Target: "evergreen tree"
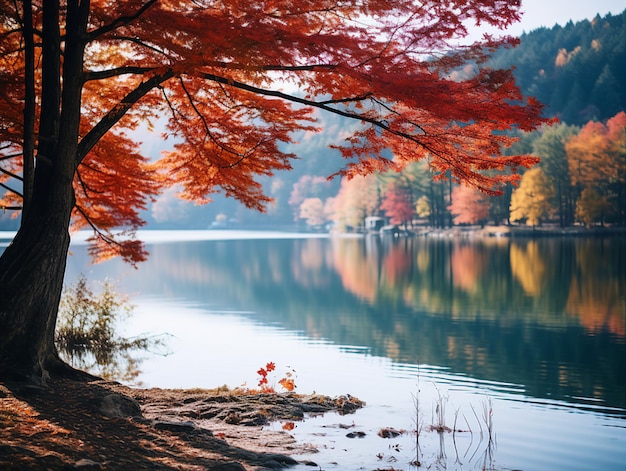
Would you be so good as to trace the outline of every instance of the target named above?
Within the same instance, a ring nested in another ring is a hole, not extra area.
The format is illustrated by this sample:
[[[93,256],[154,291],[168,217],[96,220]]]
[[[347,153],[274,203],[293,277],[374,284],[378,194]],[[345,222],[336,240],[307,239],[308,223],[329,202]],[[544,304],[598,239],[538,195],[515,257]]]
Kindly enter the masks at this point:
[[[551,181],[554,188],[554,205],[557,209],[561,227],[569,226],[573,224],[575,196],[571,184],[567,155],[565,145],[570,138],[578,132],[579,128],[562,123],[555,126],[545,128],[538,139],[533,142],[533,153],[541,158],[541,166],[547,178]]]

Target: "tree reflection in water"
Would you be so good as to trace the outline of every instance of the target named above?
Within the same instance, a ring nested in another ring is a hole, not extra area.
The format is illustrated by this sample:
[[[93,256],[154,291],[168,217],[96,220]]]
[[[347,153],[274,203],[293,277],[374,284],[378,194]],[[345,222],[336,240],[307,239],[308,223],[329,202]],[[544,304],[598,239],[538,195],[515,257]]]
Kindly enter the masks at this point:
[[[65,288],[60,306],[55,340],[60,356],[72,366],[108,380],[116,380],[136,384],[136,379],[141,372],[139,368],[142,359],[136,355],[148,351],[155,353],[167,354],[164,335],[146,337],[142,336],[127,338],[119,335],[117,329],[121,321],[131,316],[134,308],[127,297],[115,291],[113,284],[108,280],[103,281],[101,292],[96,296],[89,285],[85,276],[81,274],[75,284]]]

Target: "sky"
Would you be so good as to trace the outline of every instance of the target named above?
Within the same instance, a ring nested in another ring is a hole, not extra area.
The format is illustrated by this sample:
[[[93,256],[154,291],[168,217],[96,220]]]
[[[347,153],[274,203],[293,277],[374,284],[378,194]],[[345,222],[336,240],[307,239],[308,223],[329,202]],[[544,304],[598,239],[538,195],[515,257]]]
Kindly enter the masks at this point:
[[[511,26],[505,33],[515,36],[519,36],[524,32],[529,32],[543,26],[550,28],[556,24],[563,26],[571,20],[575,23],[582,20],[587,19],[591,20],[598,14],[605,16],[609,13],[617,15],[623,12],[626,8],[626,0],[522,0],[522,11],[524,12],[521,21]]]

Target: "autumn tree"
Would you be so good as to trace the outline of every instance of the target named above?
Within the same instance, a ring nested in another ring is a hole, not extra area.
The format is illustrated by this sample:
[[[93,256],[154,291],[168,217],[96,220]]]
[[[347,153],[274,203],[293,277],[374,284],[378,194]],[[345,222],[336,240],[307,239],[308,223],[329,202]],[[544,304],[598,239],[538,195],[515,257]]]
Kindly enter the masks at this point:
[[[339,228],[343,230],[351,229],[355,229],[363,227],[366,217],[374,215],[378,211],[380,204],[380,183],[374,173],[366,176],[358,176],[351,179],[343,178],[339,192],[333,201],[332,218]]]
[[[610,159],[614,164],[615,173],[612,179],[611,192],[610,196],[612,199],[615,210],[617,222],[626,226],[626,112],[622,111],[607,121],[607,130],[608,146],[607,153]]]
[[[567,154],[572,183],[579,190],[581,196],[585,189],[592,190],[587,192],[587,197],[592,194],[605,195],[607,204],[604,208],[605,216],[609,215],[618,222],[626,223],[626,112],[621,112],[604,123],[591,121],[584,126],[577,135],[571,137],[565,147]]]
[[[385,188],[385,194],[381,201],[382,207],[393,220],[392,224],[402,224],[406,222],[411,222],[416,212],[417,201],[421,198],[429,194],[430,184],[432,179],[427,159],[419,162],[413,162],[405,166],[401,172],[390,171],[380,175],[380,179]],[[419,217],[424,217],[424,213]]]
[[[588,227],[592,226],[595,222],[599,222],[603,223],[603,216],[609,207],[606,196],[601,195],[592,187],[586,187],[582,192],[576,203],[575,215],[577,220],[581,221],[584,225]]]
[[[497,224],[510,224],[510,206],[512,194],[515,187],[514,185],[507,185],[503,190],[502,194],[495,197],[490,198],[490,218]],[[532,153],[535,140],[537,139],[541,130],[528,133],[520,132],[519,130],[515,130],[510,133],[519,139],[508,148],[503,148],[502,151],[505,155],[516,155]]]
[[[427,196],[424,195],[417,199],[416,206],[416,213],[419,218],[428,218],[431,214],[431,207],[430,202]]]
[[[514,190],[511,199],[511,208],[510,221],[515,222],[525,220],[527,225],[532,226],[539,225],[545,217],[549,214],[551,207],[550,201],[553,195],[553,189],[551,184],[539,166],[525,172],[520,183],[519,187]]]
[[[541,166],[547,178],[551,180],[554,188],[555,202],[561,227],[571,226],[574,218],[575,196],[572,185],[565,146],[569,139],[576,135],[578,131],[578,127],[561,123],[554,126],[545,128],[538,139],[533,142],[533,153],[541,158]]]
[[[327,196],[326,193],[330,187],[328,179],[324,177],[320,176],[303,175],[293,186],[288,203],[294,210],[294,219],[297,220],[301,211],[301,206],[306,199],[311,198],[318,198]]]
[[[380,207],[389,218],[391,224],[408,226],[412,221],[415,214],[415,204],[410,189],[393,184],[391,184],[387,189]]]
[[[300,206],[300,212],[299,214],[300,218],[305,219],[308,226],[321,226],[325,221],[324,204],[320,198],[306,198]]]
[[[17,373],[36,380],[67,369],[55,350],[53,336],[70,238],[68,229],[93,229],[92,252],[98,259],[118,255],[135,264],[148,255],[133,233],[142,223],[138,212],[164,188],[180,184],[180,197],[199,203],[209,202],[212,193],[221,192],[261,211],[270,200],[256,179],[287,168],[295,156],[280,150],[296,131],[315,131],[312,109],[334,113],[361,123],[338,148],[348,161],[340,174],[349,177],[403,166],[428,155],[435,177],[446,175],[492,193],[516,177],[515,173],[489,174],[487,169],[525,167],[536,161],[527,155],[501,156],[499,148],[512,142],[502,131],[515,127],[530,131],[544,122],[539,102],[522,96],[509,71],[484,66],[489,53],[516,40],[487,37],[468,46],[461,43],[472,23],[504,28],[520,18],[520,3],[495,0],[438,1],[318,0],[299,2],[279,0],[268,2],[185,0],[0,0],[0,159],[4,210],[22,211],[19,231],[0,259],[0,371]],[[142,155],[134,132],[140,125],[155,126],[165,121],[162,136],[173,138],[173,147],[154,163]],[[476,73],[453,81],[452,72],[471,61]]]
[[[452,203],[448,208],[454,216],[454,224],[479,224],[483,225],[489,218],[489,200],[483,193],[475,189],[464,186],[458,186],[454,188],[452,195]]]

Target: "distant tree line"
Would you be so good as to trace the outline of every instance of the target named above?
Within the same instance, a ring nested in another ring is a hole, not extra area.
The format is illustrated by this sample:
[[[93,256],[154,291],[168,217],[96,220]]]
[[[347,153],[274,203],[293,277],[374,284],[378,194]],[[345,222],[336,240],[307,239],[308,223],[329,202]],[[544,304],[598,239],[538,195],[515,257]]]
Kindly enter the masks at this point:
[[[520,141],[505,151],[513,153],[530,153],[541,158],[541,163],[522,174],[517,188],[507,187],[501,196],[489,197],[476,189],[456,184],[449,180],[434,180],[428,161],[414,163],[399,173],[394,172],[342,180],[338,193],[331,195],[326,179],[316,176],[304,175],[294,187],[290,201],[296,216],[315,228],[332,221],[341,230],[362,230],[367,216],[381,217],[391,224],[409,228],[415,224],[425,224],[435,227],[447,227],[460,224],[500,224],[519,223],[535,226],[547,222],[558,223],[562,228],[578,224],[587,226],[609,224],[626,225],[626,113],[622,111],[605,122],[590,121],[582,127],[561,123],[521,136]]]
[[[522,177],[522,190],[507,187],[502,196],[489,198],[468,188],[459,187],[448,181],[431,181],[428,161],[410,166],[401,174],[354,180],[350,183],[325,179],[345,163],[337,151],[327,148],[328,143],[338,143],[348,124],[335,117],[324,117],[324,127],[334,131],[307,141],[307,145],[297,151],[303,158],[294,162],[292,172],[277,172],[275,176],[262,180],[265,193],[275,199],[265,215],[250,211],[236,201],[217,194],[211,204],[204,206],[185,205],[173,196],[177,189],[160,196],[144,215],[149,227],[205,228],[218,219],[250,226],[306,224],[324,226],[334,211],[341,225],[359,227],[365,214],[383,214],[397,222],[414,220],[440,227],[456,224],[554,221],[565,227],[577,223],[624,223],[624,197],[623,154],[608,160],[621,164],[593,160],[583,149],[596,145],[581,141],[592,135],[600,142],[611,118],[616,119],[626,106],[626,58],[626,9],[622,14],[606,16],[550,28],[542,28],[522,34],[518,48],[498,50],[490,61],[494,68],[513,68],[517,83],[526,95],[534,96],[546,105],[545,114],[558,117],[561,124],[521,137],[521,141],[504,153],[532,153],[542,158],[542,164]],[[17,229],[19,221],[7,213],[0,213],[0,230]],[[565,147],[569,139],[578,135],[582,136],[571,144],[569,154]],[[349,198],[355,199],[362,207],[350,207]],[[572,169],[569,163],[576,158],[580,167]],[[336,210],[328,200],[332,197],[338,200]],[[360,191],[349,190],[353,186],[365,185]],[[514,190],[517,194],[512,209],[511,202]],[[295,136],[295,140],[305,141],[305,136]],[[371,184],[376,190],[366,195]],[[458,73],[472,73],[471,67]],[[540,198],[547,191],[552,193]]]
[[[522,134],[518,143],[502,152],[512,155],[528,153],[541,157],[541,164],[522,174],[518,188],[508,186],[500,197],[489,197],[474,189],[457,185],[447,180],[433,181],[428,161],[413,164],[399,174],[388,174],[342,181],[338,192],[324,194],[313,187],[305,197],[298,182],[291,187],[301,194],[297,200],[291,199],[292,212],[314,227],[324,218],[324,222],[334,221],[342,229],[363,227],[366,216],[385,216],[390,224],[409,225],[416,222],[445,228],[457,224],[498,224],[519,223],[533,225],[551,222],[566,228],[575,224],[626,224],[626,86],[626,57],[626,9],[622,14],[606,16],[550,28],[542,28],[521,35],[519,47],[497,51],[491,61],[494,68],[513,68],[517,83],[525,94],[534,96],[546,105],[545,114],[558,117],[561,123],[529,134]],[[304,212],[293,206],[296,201],[306,203]],[[298,181],[314,181],[315,177],[308,175]],[[459,74],[471,74],[473,70],[459,70]]]

